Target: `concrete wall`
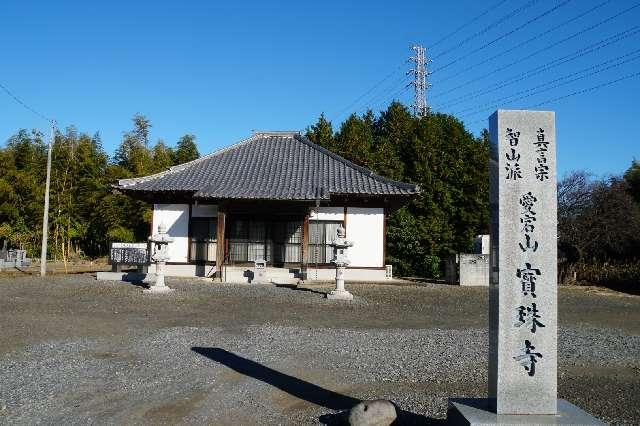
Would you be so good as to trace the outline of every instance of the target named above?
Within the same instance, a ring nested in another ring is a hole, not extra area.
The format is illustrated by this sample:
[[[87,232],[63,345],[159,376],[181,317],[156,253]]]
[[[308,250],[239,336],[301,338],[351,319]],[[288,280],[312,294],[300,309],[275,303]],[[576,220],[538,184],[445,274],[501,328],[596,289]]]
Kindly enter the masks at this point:
[[[170,243],[168,248],[170,258],[169,262],[187,262],[188,250],[189,204],[154,204],[152,227],[153,233],[157,233],[159,223],[164,223],[170,236],[174,238],[174,242]]]
[[[460,285],[465,286],[489,286],[489,255],[485,254],[459,254],[459,275]]]

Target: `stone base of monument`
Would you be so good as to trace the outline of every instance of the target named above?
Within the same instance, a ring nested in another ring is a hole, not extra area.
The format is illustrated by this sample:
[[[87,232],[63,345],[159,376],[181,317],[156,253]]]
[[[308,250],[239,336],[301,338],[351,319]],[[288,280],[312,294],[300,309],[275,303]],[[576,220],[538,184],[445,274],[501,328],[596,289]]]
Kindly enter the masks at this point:
[[[558,400],[558,415],[498,415],[489,408],[489,400],[485,398],[456,398],[454,399],[449,399],[447,415],[447,424],[452,425],[486,426],[491,425],[605,425],[607,424],[597,419],[578,407],[563,399]]]
[[[345,290],[334,290],[327,294],[327,299],[334,300],[353,300],[353,295],[349,292]]]
[[[165,285],[166,286],[151,285],[148,289],[144,289],[142,293],[149,294],[163,294],[168,293],[174,291],[171,288]]]

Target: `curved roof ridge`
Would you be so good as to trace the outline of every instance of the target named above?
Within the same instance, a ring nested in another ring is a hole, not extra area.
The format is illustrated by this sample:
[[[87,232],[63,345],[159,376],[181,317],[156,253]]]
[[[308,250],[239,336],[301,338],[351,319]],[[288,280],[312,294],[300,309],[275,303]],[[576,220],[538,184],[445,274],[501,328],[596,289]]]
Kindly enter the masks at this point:
[[[301,131],[297,130],[282,131],[260,130],[253,130],[253,136],[287,136],[294,137],[297,135],[301,135]]]
[[[394,185],[406,189],[411,189],[415,188],[419,192],[419,186],[415,184],[407,183],[393,180],[380,175],[365,167],[358,165],[347,159],[313,142],[303,135],[296,135],[294,138],[329,156],[358,171],[384,183]]]
[[[252,141],[257,136],[254,132],[250,137],[243,139],[236,143],[226,147],[221,148],[211,153],[188,162],[173,166],[166,170],[151,175],[140,177],[124,179],[118,180],[118,186],[124,186],[144,182],[170,174],[174,172],[182,171],[189,166],[205,160]]]

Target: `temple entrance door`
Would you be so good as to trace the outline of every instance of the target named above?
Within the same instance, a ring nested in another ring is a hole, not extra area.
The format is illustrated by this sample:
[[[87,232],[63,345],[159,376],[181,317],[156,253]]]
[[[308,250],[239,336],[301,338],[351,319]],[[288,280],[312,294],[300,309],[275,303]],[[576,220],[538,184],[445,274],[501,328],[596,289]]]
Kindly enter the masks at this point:
[[[191,219],[190,252],[190,262],[197,263],[212,263],[216,262],[217,248],[217,218],[213,217],[196,217]]]

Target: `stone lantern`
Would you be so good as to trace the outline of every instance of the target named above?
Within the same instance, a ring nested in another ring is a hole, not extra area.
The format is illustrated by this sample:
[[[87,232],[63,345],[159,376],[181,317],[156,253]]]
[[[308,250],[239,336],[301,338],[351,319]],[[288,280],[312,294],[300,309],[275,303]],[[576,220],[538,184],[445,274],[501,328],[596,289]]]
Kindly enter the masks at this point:
[[[337,230],[337,235],[330,245],[333,247],[334,256],[331,262],[336,265],[336,289],[327,294],[327,299],[348,300],[353,300],[353,295],[349,292],[344,289],[344,274],[346,266],[350,263],[346,253],[348,247],[354,246],[352,242],[346,240],[346,230],[341,224]]]
[[[164,274],[164,268],[166,263],[169,259],[168,248],[168,244],[174,240],[167,232],[166,227],[163,222],[158,225],[158,232],[149,237],[149,241],[151,242],[151,249],[152,251],[151,260],[156,263],[156,279],[155,283],[151,285],[149,289],[142,290],[145,293],[164,293],[172,291],[172,289],[165,285]]]

